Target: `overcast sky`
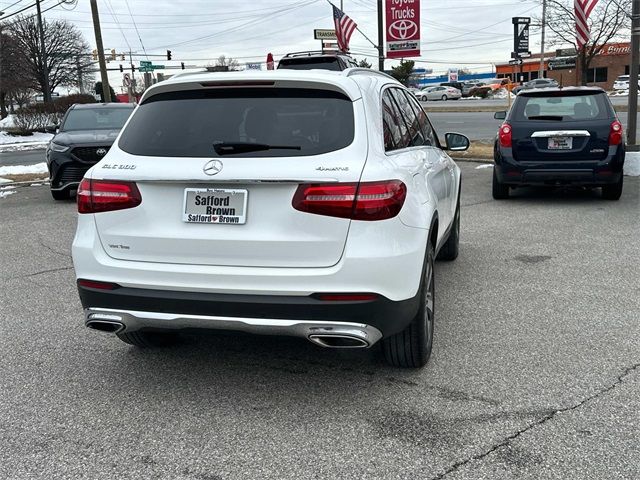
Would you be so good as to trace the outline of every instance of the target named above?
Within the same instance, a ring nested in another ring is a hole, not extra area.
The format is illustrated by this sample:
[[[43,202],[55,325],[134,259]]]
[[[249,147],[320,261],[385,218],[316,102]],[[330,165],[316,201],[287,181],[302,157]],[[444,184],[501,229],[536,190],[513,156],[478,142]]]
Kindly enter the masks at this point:
[[[247,1],[209,0],[98,0],[105,49],[115,48],[118,52],[135,51],[134,59],[144,59],[143,48],[155,63],[170,64],[205,65],[223,54],[236,58],[241,62],[264,61],[267,53],[272,52],[276,58],[287,52],[319,48],[319,42],[313,39],[313,28],[333,28],[332,9],[326,0],[251,0]],[[450,67],[468,67],[475,71],[491,71],[491,64],[508,61],[513,43],[511,17],[541,15],[540,0],[421,0],[422,56],[414,59],[421,66],[443,72]],[[345,12],[356,21],[360,29],[373,41],[377,40],[376,0],[343,0]],[[45,18],[64,18],[78,25],[93,48],[95,43],[88,0],[80,0],[73,10],[58,6],[44,13]],[[369,55],[368,61],[376,65],[376,52],[360,32],[355,31],[351,41],[351,49],[357,60]],[[6,16],[32,4],[34,0],[2,0],[0,6]],[[539,30],[532,28],[531,45],[533,51],[539,49]],[[168,49],[172,50],[174,62],[166,62],[161,56]],[[53,6],[60,0],[42,0],[43,10]],[[387,60],[386,67],[396,63]],[[36,8],[31,8],[24,13],[32,13]]]

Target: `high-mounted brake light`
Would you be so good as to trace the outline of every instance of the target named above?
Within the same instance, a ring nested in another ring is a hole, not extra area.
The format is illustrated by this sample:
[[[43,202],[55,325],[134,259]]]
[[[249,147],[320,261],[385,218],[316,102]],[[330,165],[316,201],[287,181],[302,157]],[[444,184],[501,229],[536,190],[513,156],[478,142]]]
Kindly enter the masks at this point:
[[[82,214],[105,212],[126,209],[135,207],[141,204],[142,200],[139,190],[134,182],[83,179],[79,186],[77,193],[77,198],[78,212]]]
[[[623,128],[621,123],[617,119],[610,125],[609,142],[610,146],[620,145],[622,142],[623,132]]]
[[[505,122],[501,125],[498,133],[499,135],[499,141],[501,146],[507,148],[512,148],[512,128],[510,124]]]
[[[355,183],[331,184],[304,184],[299,186],[292,200],[292,206],[297,210],[314,214],[359,220],[372,221],[393,218],[400,212],[406,197],[406,185],[397,179],[388,181]]]

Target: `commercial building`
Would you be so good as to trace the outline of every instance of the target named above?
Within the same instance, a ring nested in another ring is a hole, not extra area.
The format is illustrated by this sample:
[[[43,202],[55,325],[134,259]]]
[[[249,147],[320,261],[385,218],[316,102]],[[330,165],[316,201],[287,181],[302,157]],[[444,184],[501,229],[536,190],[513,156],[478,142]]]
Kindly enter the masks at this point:
[[[617,76],[629,74],[630,68],[631,50],[630,43],[611,43],[605,45],[598,55],[593,59],[587,72],[588,85],[600,87],[610,91]],[[575,50],[563,49],[555,52],[545,53],[544,64],[544,77],[556,79],[560,84],[567,86],[580,84],[580,69],[576,61]],[[524,82],[538,78],[540,63],[540,54],[536,54],[531,57],[523,60],[523,64],[519,66],[506,63],[496,65],[496,77],[501,78],[510,78],[516,82]]]

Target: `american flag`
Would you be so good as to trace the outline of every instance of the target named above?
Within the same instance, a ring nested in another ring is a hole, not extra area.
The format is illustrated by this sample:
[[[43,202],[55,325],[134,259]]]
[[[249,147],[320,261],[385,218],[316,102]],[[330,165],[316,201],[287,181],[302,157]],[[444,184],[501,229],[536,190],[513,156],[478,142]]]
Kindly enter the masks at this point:
[[[587,20],[599,0],[574,0],[574,5],[576,29],[576,38],[578,50],[582,49],[589,40],[590,38],[590,29]]]
[[[357,24],[341,10],[332,4],[336,35],[337,39],[338,47],[341,51],[348,52],[349,42],[354,30],[357,28]]]

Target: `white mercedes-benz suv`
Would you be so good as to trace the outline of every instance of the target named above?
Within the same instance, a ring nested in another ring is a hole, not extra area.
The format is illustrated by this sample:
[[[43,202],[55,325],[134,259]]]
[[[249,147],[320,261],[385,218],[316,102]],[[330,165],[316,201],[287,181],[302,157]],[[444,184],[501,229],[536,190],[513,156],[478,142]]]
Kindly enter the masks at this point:
[[[341,72],[280,70],[267,72],[202,73],[171,79],[148,89],[106,157],[88,172],[78,188],[78,224],[73,246],[73,259],[87,327],[115,334],[123,341],[141,347],[165,344],[183,329],[224,330],[303,337],[322,347],[367,348],[381,342],[385,357],[393,366],[422,367],[431,355],[434,319],[434,259],[456,259],[460,224],[460,170],[443,149],[422,107],[403,85],[386,75],[366,69],[349,69]],[[447,150],[465,150],[470,142],[460,134],[446,134]]]

